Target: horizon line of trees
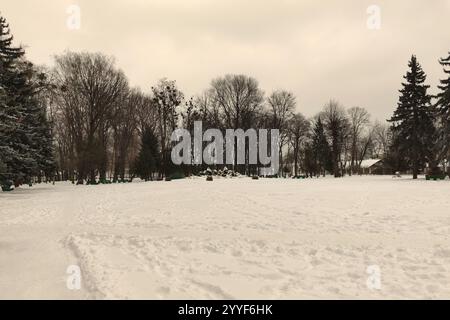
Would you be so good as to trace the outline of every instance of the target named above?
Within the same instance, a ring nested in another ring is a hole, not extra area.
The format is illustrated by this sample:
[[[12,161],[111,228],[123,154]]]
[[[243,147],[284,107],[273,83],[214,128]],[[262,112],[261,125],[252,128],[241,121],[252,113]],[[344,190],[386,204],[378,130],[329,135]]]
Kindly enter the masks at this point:
[[[172,165],[170,155],[172,146],[171,133],[179,126],[193,132],[195,121],[202,121],[204,129],[278,129],[280,133],[280,175],[305,175],[313,177],[330,173],[336,177],[361,173],[361,161],[370,158],[380,158],[394,171],[412,170],[414,178],[427,166],[431,174],[439,174],[441,164],[450,158],[450,55],[439,60],[446,77],[440,82],[438,95],[433,96],[428,93],[425,74],[415,56],[410,59],[408,71],[404,78],[397,108],[387,123],[372,121],[369,112],[361,107],[344,108],[337,100],[330,100],[317,115],[310,119],[296,111],[296,98],[290,91],[276,90],[265,96],[256,79],[245,75],[227,75],[213,79],[209,87],[200,95],[187,99],[174,81],[162,79],[147,92],[131,87],[124,73],[115,66],[114,59],[99,53],[69,52],[56,56],[52,67],[36,67],[26,59],[23,48],[13,46],[8,23],[0,16],[0,185],[31,183],[37,181],[70,180],[77,184],[127,180],[137,177],[147,180],[196,174],[206,169],[205,165]],[[242,165],[233,165],[231,169],[242,174],[253,175],[258,173],[258,168],[247,163]]]

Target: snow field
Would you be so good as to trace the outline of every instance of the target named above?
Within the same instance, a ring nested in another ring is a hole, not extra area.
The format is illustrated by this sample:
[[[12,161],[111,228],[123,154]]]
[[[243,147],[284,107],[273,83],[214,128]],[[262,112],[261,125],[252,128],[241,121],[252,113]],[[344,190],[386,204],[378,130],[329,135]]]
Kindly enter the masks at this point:
[[[298,180],[282,179],[216,179],[211,183],[203,179],[93,186],[76,186],[66,183],[21,188],[12,193],[0,194],[0,298],[115,299],[231,299],[369,298],[432,299],[450,298],[450,183],[446,181],[413,181],[409,178],[395,179],[384,177],[357,177]],[[72,291],[66,288],[66,267],[77,264],[82,270],[82,291]],[[375,265],[381,269],[380,289],[369,288],[367,267]]]

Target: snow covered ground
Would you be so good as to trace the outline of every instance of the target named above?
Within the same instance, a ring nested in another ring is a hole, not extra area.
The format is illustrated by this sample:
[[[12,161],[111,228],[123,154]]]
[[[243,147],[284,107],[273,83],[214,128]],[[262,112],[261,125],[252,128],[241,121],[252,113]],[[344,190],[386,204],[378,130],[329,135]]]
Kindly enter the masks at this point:
[[[409,178],[395,179],[388,177],[355,177],[340,179],[295,180],[283,179],[218,179],[209,183],[203,179],[93,186],[76,186],[66,183],[21,188],[11,193],[0,193],[0,298],[51,298],[66,299],[107,298],[169,299],[188,298],[225,299],[376,298],[450,298],[450,181],[414,181]],[[82,290],[68,290],[66,269],[71,265],[80,266],[82,274]],[[368,286],[375,275],[367,273],[367,268],[374,265],[380,268],[380,288]]]

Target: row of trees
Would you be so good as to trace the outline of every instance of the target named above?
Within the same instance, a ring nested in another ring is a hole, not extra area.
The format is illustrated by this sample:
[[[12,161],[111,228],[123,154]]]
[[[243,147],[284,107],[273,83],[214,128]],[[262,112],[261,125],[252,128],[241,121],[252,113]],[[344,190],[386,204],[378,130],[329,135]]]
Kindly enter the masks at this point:
[[[266,98],[255,79],[244,75],[227,75],[213,80],[210,87],[201,95],[184,102],[184,97],[174,81],[162,80],[146,94],[136,89],[130,89],[123,74],[114,68],[112,60],[100,54],[68,53],[56,58],[56,67],[51,71],[52,87],[51,109],[57,143],[58,159],[62,179],[76,179],[81,184],[85,179],[89,181],[106,180],[111,176],[115,180],[125,179],[125,175],[137,175],[145,179],[170,175],[191,175],[207,168],[203,165],[183,165],[175,168],[170,161],[170,154],[173,143],[170,139],[172,131],[178,127],[186,128],[194,135],[194,121],[202,121],[204,131],[211,128],[223,130],[230,129],[270,128],[280,130],[280,150],[281,174],[307,172],[310,176],[331,172],[336,176],[358,172],[362,160],[368,157],[385,156],[388,151],[390,139],[388,127],[379,123],[371,124],[369,114],[364,108],[356,107],[347,110],[335,101],[330,101],[317,116],[309,120],[296,111],[296,100],[292,93],[282,90],[275,91]],[[232,169],[243,174],[256,174],[258,169],[248,164],[248,158],[246,164],[234,165]]]
[[[175,82],[162,80],[152,88],[151,93],[145,94],[138,89],[130,87],[124,73],[116,68],[112,59],[101,54],[79,53],[69,52],[55,58],[55,66],[50,72],[53,89],[50,94],[50,106],[52,119],[55,124],[55,136],[57,143],[57,154],[60,178],[64,180],[70,179],[82,184],[84,180],[95,183],[98,177],[101,181],[109,180],[110,176],[115,180],[124,180],[128,171],[135,172],[147,179],[157,170],[161,175],[166,172],[169,165],[170,139],[172,131],[177,127],[179,115],[177,109],[183,102],[184,96],[177,88]]]
[[[0,180],[3,185],[9,180],[18,184],[37,179],[71,180],[78,183],[117,180],[138,176],[146,180],[172,175],[191,175],[207,168],[202,165],[183,165],[176,168],[169,159],[172,147],[171,134],[176,127],[184,127],[193,133],[195,121],[202,121],[204,129],[278,129],[280,133],[279,155],[281,168],[280,174],[306,174],[314,176],[330,173],[337,177],[360,172],[362,160],[369,158],[382,158],[393,171],[411,169],[415,177],[427,163],[432,172],[438,172],[440,163],[449,158],[450,56],[440,60],[446,76],[439,87],[439,93],[435,98],[429,94],[425,74],[414,55],[410,61],[397,108],[388,123],[372,122],[369,112],[361,107],[344,108],[335,100],[329,101],[317,115],[309,120],[296,111],[296,98],[290,91],[277,90],[266,96],[254,78],[243,75],[228,75],[214,79],[206,91],[187,100],[174,81],[163,79],[146,92],[130,86],[124,73],[116,67],[113,59],[99,53],[82,53],[68,52],[55,57],[53,68],[37,68],[24,58],[24,49],[14,47],[7,23],[1,17],[0,26]],[[235,164],[232,169],[243,174],[256,174],[258,169],[248,164],[240,165]]]
[[[439,164],[449,157],[449,69],[450,57],[440,60],[448,79],[441,80],[440,92],[435,98],[427,93],[426,76],[414,56],[410,62],[397,109],[390,120],[391,125],[371,121],[370,114],[362,107],[343,108],[337,101],[330,100],[314,118],[308,119],[296,111],[296,99],[292,93],[284,90],[276,90],[266,97],[254,78],[243,75],[228,75],[214,79],[209,88],[200,95],[185,101],[184,96],[174,81],[162,80],[146,94],[137,89],[130,89],[123,73],[115,68],[112,60],[100,54],[76,53],[67,53],[56,58],[56,67],[51,71],[52,93],[52,119],[56,126],[55,135],[58,142],[58,162],[65,179],[76,176],[81,183],[83,179],[94,181],[96,176],[105,180],[108,172],[112,172],[113,179],[124,179],[127,171],[150,180],[156,172],[159,177],[174,174],[191,174],[206,169],[201,165],[186,165],[176,168],[171,164],[170,155],[172,144],[170,137],[173,130],[180,126],[194,132],[194,121],[202,121],[204,130],[214,128],[223,130],[230,129],[270,128],[280,130],[280,147],[279,152],[282,174],[303,172],[311,176],[330,173],[337,177],[360,172],[361,162],[368,158],[382,158],[392,171],[411,169],[415,177],[427,163],[432,172],[438,172]],[[234,165],[233,169],[243,174],[255,173],[255,169],[248,164]]]

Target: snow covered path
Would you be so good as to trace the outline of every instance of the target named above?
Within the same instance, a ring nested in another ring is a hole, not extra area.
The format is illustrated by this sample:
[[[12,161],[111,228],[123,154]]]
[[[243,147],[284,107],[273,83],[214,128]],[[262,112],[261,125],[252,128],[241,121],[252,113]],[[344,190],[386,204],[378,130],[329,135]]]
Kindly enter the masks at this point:
[[[217,179],[211,183],[203,179],[96,186],[75,186],[65,183],[22,188],[11,193],[0,193],[0,298],[47,298],[70,299],[101,298],[135,298],[166,299],[189,298],[235,299],[359,298],[450,298],[450,182],[401,179],[386,177],[353,177],[341,179],[294,180],[274,179]],[[82,290],[72,291],[66,288],[66,268],[71,265],[79,265],[82,272]],[[370,289],[367,285],[367,266],[378,265],[381,272],[381,289]]]

